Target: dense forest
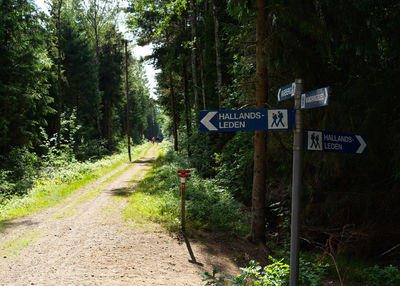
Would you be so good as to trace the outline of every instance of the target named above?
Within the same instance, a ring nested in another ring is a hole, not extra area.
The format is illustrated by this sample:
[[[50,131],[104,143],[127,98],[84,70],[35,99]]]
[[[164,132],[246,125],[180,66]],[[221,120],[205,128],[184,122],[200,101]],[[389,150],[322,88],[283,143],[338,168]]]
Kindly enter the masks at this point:
[[[158,75],[158,103],[172,119],[169,130],[174,142],[174,149],[188,155],[192,167],[205,177],[214,178],[238,200],[258,214],[259,226],[252,225],[252,239],[265,241],[269,235],[276,234],[283,238],[288,231],[292,166],[292,131],[267,132],[207,133],[199,133],[199,110],[293,107],[293,102],[277,102],[276,95],[279,88],[299,78],[303,79],[305,92],[329,85],[331,93],[328,107],[304,111],[305,128],[362,134],[368,138],[368,152],[365,156],[311,152],[304,154],[302,197],[302,237],[314,245],[338,238],[337,247],[346,247],[349,252],[365,257],[374,257],[397,245],[399,240],[399,205],[400,161],[398,148],[399,136],[396,131],[400,125],[398,113],[400,106],[398,91],[400,38],[397,32],[400,9],[398,1],[290,1],[195,1],[140,0],[131,2],[128,11],[131,30],[142,45],[152,43],[155,48],[151,58],[161,71]],[[265,147],[265,161],[260,163],[254,153],[260,140]],[[261,179],[255,174],[265,167]]]
[[[5,1],[0,3],[0,107],[0,145],[1,167],[0,177],[2,181],[0,197],[4,198],[15,193],[21,194],[33,183],[35,175],[34,170],[39,168],[43,160],[51,155],[65,156],[67,160],[74,159],[83,161],[97,158],[115,151],[123,139],[126,145],[127,119],[128,115],[132,143],[137,144],[145,138],[150,139],[154,136],[161,136],[157,118],[159,114],[154,101],[150,96],[148,83],[143,70],[143,64],[131,55],[131,46],[117,28],[117,17],[121,12],[116,1],[48,1],[49,14],[44,13],[30,1]],[[131,108],[127,110],[127,99]]]
[[[330,97],[328,106],[303,111],[305,129],[324,130],[363,135],[367,138],[368,150],[366,155],[317,152],[304,152],[301,198],[301,244],[303,249],[322,248],[331,255],[341,254],[397,264],[399,259],[400,175],[399,129],[400,125],[400,35],[398,31],[400,19],[400,3],[395,0],[380,1],[362,0],[335,1],[231,0],[130,0],[126,8],[121,9],[115,0],[49,0],[49,15],[40,11],[31,0],[0,0],[0,201],[15,195],[22,195],[32,185],[43,162],[57,157],[79,161],[92,160],[114,152],[124,143],[129,129],[134,145],[153,137],[170,137],[176,155],[187,158],[190,167],[202,178],[211,179],[233,197],[251,217],[248,240],[265,245],[267,250],[287,244],[290,237],[293,131],[272,131],[205,133],[199,131],[200,110],[237,110],[261,108],[293,108],[293,100],[278,102],[276,94],[279,88],[301,78],[307,91],[330,86]],[[131,45],[118,30],[119,13],[125,13],[129,33],[140,46],[153,45],[152,54],[143,59],[157,68],[157,99],[150,98],[148,83],[143,71],[143,62],[131,55]]]

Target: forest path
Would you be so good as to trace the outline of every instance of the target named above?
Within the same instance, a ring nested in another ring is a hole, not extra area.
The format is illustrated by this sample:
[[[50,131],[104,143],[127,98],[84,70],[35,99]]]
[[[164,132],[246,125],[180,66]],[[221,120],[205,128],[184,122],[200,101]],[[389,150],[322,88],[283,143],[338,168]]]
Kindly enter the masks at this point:
[[[172,238],[158,225],[150,222],[132,223],[125,221],[121,212],[128,204],[129,193],[135,190],[135,186],[147,172],[158,155],[157,146],[153,146],[149,151],[136,161],[106,175],[96,183],[84,189],[58,206],[50,208],[39,213],[8,222],[9,227],[0,235],[0,285],[204,285],[198,273],[212,270],[215,266],[227,273],[238,273],[238,267],[218,251],[218,249],[198,243],[191,243],[195,258],[205,266],[200,266],[189,262],[190,257],[186,245]]]

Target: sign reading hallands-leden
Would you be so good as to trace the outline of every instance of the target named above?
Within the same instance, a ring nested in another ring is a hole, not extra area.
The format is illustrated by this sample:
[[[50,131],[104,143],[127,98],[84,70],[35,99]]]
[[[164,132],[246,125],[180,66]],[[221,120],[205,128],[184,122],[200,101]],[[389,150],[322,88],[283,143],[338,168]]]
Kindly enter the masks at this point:
[[[200,132],[229,132],[242,131],[265,130],[283,130],[292,129],[294,125],[295,114],[294,109],[249,109],[245,110],[208,110],[200,111]]]
[[[367,154],[367,144],[365,136],[361,135],[343,133],[326,131],[319,131],[309,130],[306,131],[305,142],[306,150],[309,151],[337,152],[341,153],[358,154]]]
[[[301,94],[301,109],[305,109],[319,107],[328,105],[329,87],[326,87],[311,91]]]

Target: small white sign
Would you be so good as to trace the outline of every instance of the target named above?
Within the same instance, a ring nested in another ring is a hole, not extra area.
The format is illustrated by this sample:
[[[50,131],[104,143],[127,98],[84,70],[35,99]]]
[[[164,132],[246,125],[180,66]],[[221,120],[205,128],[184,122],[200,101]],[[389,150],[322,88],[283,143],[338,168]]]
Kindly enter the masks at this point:
[[[310,91],[306,93],[301,94],[301,109],[305,109],[319,107],[328,105],[329,89],[329,87],[324,87],[326,88],[321,88],[316,90]]]
[[[288,129],[288,110],[286,109],[268,109],[268,129]]]
[[[323,143],[322,132],[314,131],[308,131],[307,133],[308,137],[307,144],[307,150],[316,151],[322,151],[323,149]]]

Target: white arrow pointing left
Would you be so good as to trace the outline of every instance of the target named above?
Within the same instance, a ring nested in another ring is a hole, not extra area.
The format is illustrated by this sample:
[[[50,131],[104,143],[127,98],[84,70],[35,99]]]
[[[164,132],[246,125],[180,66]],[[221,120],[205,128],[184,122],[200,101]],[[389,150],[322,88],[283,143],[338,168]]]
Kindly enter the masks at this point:
[[[359,148],[357,149],[356,153],[359,154],[363,153],[363,152],[365,149],[367,145],[363,138],[359,135],[355,135],[360,144]]]
[[[209,121],[219,112],[213,111],[209,111],[206,116],[205,115],[201,121],[200,121],[208,130],[213,131],[215,131],[219,130]]]

